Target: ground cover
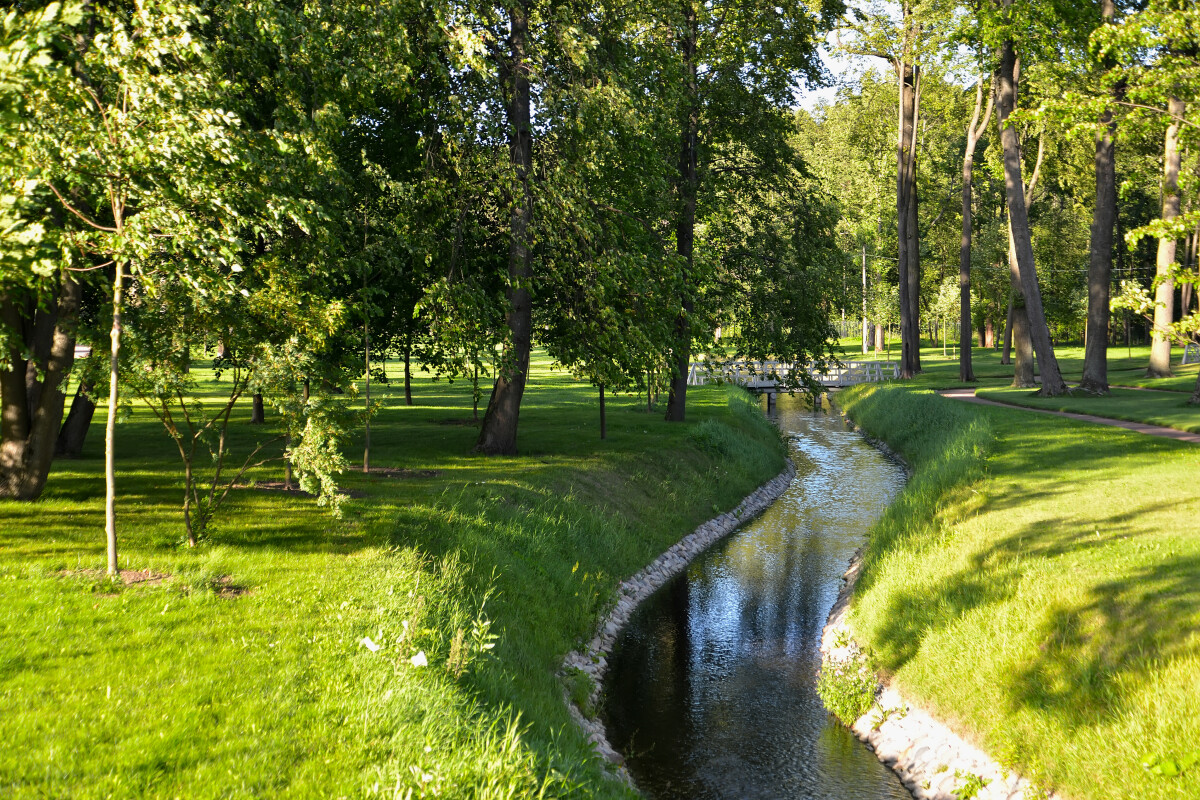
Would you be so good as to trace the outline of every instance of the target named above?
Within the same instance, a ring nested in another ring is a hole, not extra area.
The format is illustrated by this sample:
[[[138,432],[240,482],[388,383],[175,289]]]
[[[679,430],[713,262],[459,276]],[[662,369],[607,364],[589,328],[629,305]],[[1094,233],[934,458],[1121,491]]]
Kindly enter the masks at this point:
[[[958,381],[958,358],[943,354],[940,347],[922,347],[923,372],[906,383],[912,387],[940,389],[969,387],[976,389],[979,397],[1020,406],[1078,413],[1164,426],[1200,433],[1200,407],[1187,405],[1200,365],[1179,366],[1183,348],[1175,348],[1174,376],[1151,380],[1143,376],[1150,352],[1147,346],[1138,348],[1109,348],[1109,374],[1112,390],[1109,396],[1099,397],[1084,393],[1055,398],[1039,398],[1032,389],[1011,389],[1013,366],[1000,364],[1000,351],[978,348],[973,351],[973,365],[978,380],[972,384]],[[1069,383],[1078,383],[1082,376],[1083,347],[1060,346],[1055,350],[1064,376]],[[840,343],[843,360],[862,358],[857,339],[843,339]],[[1142,391],[1127,387],[1140,387],[1157,391]]]
[[[1143,762],[1184,765],[1200,737],[1200,541],[1194,481],[1200,450],[1194,445],[1028,412],[960,403],[902,385],[863,386],[841,393],[839,403],[871,434],[885,439],[915,467],[915,477],[875,530],[867,550],[852,623],[856,634],[903,690],[1010,765],[1077,800],[1200,797],[1200,768],[1170,778],[1143,767]]]
[[[716,386],[689,391],[689,423],[667,424],[635,397],[610,398],[607,441],[599,441],[595,391],[537,360],[521,419],[521,457],[488,459],[468,453],[475,438],[469,384],[416,380],[414,406],[406,408],[398,381],[372,390],[385,403],[372,428],[372,464],[396,470],[390,474],[345,473],[344,518],[333,519],[310,499],[277,491],[237,490],[200,548],[182,547],[181,478],[173,446],[144,407],[118,427],[121,567],[152,578],[118,589],[98,577],[103,564],[101,435],[93,429],[82,460],[57,462],[44,499],[34,504],[0,503],[0,790],[5,797],[73,796],[302,797],[362,796],[428,797],[626,796],[628,791],[603,777],[581,735],[570,726],[556,673],[562,655],[590,630],[615,585],[715,511],[728,509],[783,466],[778,435],[744,394]],[[248,404],[236,411],[233,444],[242,450],[262,434],[248,425]],[[247,477],[279,481],[281,469],[273,465]],[[361,457],[361,440],[347,446],[353,460]]]
[[[1174,347],[1172,355],[1173,377],[1154,379],[1144,377],[1150,350],[1148,346],[1110,347],[1108,353],[1108,368],[1110,384],[1115,387],[1129,386],[1190,393],[1194,390],[1200,364],[1180,365],[1184,348]],[[958,362],[956,349],[929,344],[927,340],[921,351],[923,372],[915,379],[917,385],[939,388],[947,388],[972,385],[958,381]],[[1013,366],[1000,364],[1002,353],[999,349],[975,347],[972,351],[973,367],[980,386],[1007,385],[1013,378]],[[1070,383],[1077,383],[1082,379],[1084,348],[1078,345],[1058,345],[1054,351],[1064,378]],[[861,353],[861,339],[849,337],[839,340],[837,353],[842,360],[888,360],[887,354]],[[898,361],[898,350],[893,348],[891,360]]]
[[[995,387],[977,390],[977,396],[984,399],[1032,408],[1087,414],[1115,419],[1141,422],[1200,433],[1200,407],[1188,404],[1189,395],[1179,392],[1155,391],[1127,388],[1112,388],[1109,396],[1099,397],[1081,393],[1057,397],[1041,397],[1031,390]]]

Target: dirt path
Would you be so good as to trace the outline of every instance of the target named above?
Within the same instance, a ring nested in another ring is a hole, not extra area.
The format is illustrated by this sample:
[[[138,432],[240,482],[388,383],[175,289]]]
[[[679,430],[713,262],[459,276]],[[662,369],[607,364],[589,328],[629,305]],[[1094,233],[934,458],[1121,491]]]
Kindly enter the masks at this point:
[[[961,389],[939,390],[938,394],[947,398],[979,404],[1060,416],[1082,421],[1118,427],[1148,435],[1200,444],[1200,434],[1183,431],[1173,428],[1083,414],[1032,408],[999,402],[976,397],[973,389]]]

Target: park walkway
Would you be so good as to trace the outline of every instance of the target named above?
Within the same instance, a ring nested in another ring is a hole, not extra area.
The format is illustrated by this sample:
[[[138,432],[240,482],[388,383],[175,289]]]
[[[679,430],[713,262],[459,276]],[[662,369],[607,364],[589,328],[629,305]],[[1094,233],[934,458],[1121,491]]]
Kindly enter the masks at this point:
[[[1169,427],[1076,413],[1033,408],[989,400],[977,397],[974,389],[962,388],[958,389],[939,390],[937,394],[951,399],[979,404],[1060,416],[1082,421],[1118,427],[1148,435],[1200,444],[1200,434],[1183,431]]]

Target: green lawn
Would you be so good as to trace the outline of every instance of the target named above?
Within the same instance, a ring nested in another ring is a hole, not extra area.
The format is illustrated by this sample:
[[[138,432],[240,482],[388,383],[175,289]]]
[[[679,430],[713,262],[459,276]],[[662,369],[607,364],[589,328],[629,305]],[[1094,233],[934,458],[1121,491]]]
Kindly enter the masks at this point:
[[[968,387],[975,388],[980,397],[1010,404],[1079,413],[1166,426],[1200,433],[1200,407],[1187,405],[1200,365],[1179,366],[1183,348],[1176,348],[1173,356],[1174,376],[1161,379],[1146,379],[1144,375],[1150,347],[1109,348],[1109,378],[1112,389],[1110,396],[1100,397],[1080,393],[1060,398],[1040,398],[1030,389],[1011,389],[1013,366],[1000,364],[1000,351],[975,348],[972,354],[976,383],[959,382],[957,356],[944,356],[940,347],[922,347],[922,372],[906,384],[913,387],[938,389]],[[1083,367],[1083,347],[1059,346],[1056,355],[1067,383],[1079,383]],[[843,339],[840,343],[842,360],[863,359],[857,339]],[[1121,387],[1141,387],[1158,390],[1150,392]]]
[[[885,439],[916,468],[916,476],[873,533],[857,595],[852,627],[905,692],[979,742],[996,757],[1076,800],[1200,797],[1200,765],[1175,778],[1155,775],[1141,765],[1148,755],[1176,762],[1200,746],[1200,504],[1195,488],[1200,447],[1107,427],[1013,410],[960,403],[900,384],[859,387],[841,394],[838,401],[871,434]]]
[[[386,404],[372,426],[373,465],[411,470],[399,477],[346,473],[344,518],[335,520],[306,497],[239,489],[213,525],[210,539],[194,550],[182,546],[181,477],[172,444],[144,407],[118,428],[121,566],[166,576],[115,590],[99,577],[103,556],[101,419],[97,419],[82,460],[57,462],[42,501],[0,505],[0,794],[6,797],[340,797],[528,797],[545,788],[549,796],[626,797],[629,791],[604,777],[582,736],[570,725],[556,672],[563,654],[590,632],[616,585],[717,510],[727,509],[783,467],[780,437],[744,394],[713,386],[689,392],[689,423],[670,426],[633,396],[609,400],[609,440],[599,441],[595,393],[538,359],[521,415],[520,458],[482,458],[468,453],[474,441],[469,384],[416,380],[414,407],[404,407],[398,381],[382,392]],[[239,409],[232,442],[241,450],[262,433],[246,423],[248,407]],[[276,465],[251,477],[279,480]],[[361,442],[349,443],[351,459],[361,459]],[[424,652],[428,667],[412,664]]]
[[[977,396],[989,400],[1034,408],[1094,415],[1116,419],[1142,422],[1200,433],[1200,407],[1188,405],[1189,396],[1178,392],[1163,392],[1134,389],[1113,388],[1108,397],[1097,397],[1082,393],[1050,398],[1039,396],[1029,389],[992,388],[977,390]]]
[[[1144,377],[1150,350],[1148,346],[1110,347],[1108,353],[1109,382],[1113,386],[1131,386],[1190,393],[1194,390],[1200,364],[1180,365],[1184,348],[1173,348],[1172,361],[1174,376],[1162,379],[1149,379]],[[916,380],[919,385],[937,388],[971,385],[959,382],[957,349],[947,347],[945,356],[941,345],[932,346],[924,339],[921,351],[923,371]],[[1013,367],[1000,363],[1002,351],[977,347],[972,349],[972,362],[979,386],[1007,385],[1012,381]],[[1066,381],[1076,384],[1082,377],[1084,348],[1077,345],[1060,345],[1055,348],[1056,358]],[[860,340],[855,338],[844,338],[839,341],[838,356],[844,360],[876,360],[875,353],[862,354]],[[890,361],[899,361],[898,340],[892,350]],[[887,354],[881,354],[879,360],[888,360]]]

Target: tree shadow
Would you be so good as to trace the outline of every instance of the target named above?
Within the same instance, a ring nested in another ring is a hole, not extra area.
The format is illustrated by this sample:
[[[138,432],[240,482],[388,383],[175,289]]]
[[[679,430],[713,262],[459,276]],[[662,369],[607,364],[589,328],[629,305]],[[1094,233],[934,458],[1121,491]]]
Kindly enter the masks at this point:
[[[1037,630],[1038,646],[1030,661],[1012,673],[1006,688],[1012,708],[1032,708],[1052,713],[1073,726],[1093,724],[1114,718],[1122,709],[1121,699],[1128,687],[1143,686],[1151,673],[1162,673],[1169,662],[1200,653],[1200,645],[1193,636],[1181,635],[1194,628],[1200,613],[1200,556],[1181,556],[1146,566],[1090,588],[1084,601],[1072,606],[1061,605],[1048,610]]]
[[[1119,715],[1125,688],[1142,686],[1150,673],[1161,673],[1170,660],[1200,654],[1200,642],[1179,632],[1193,629],[1200,616],[1200,555],[1170,555],[1166,558],[1119,574],[1088,587],[1080,603],[1060,603],[1036,613],[1031,621],[1037,646],[1023,654],[1002,685],[1011,710],[1029,709],[1059,717],[1067,728],[1095,725]],[[1097,560],[1096,551],[1133,539],[1143,539],[1147,549],[1171,546],[1150,541],[1159,534],[1136,523],[1157,506],[1148,504],[1082,524],[1078,518],[1055,517],[1028,524],[969,557],[967,566],[931,585],[919,585],[895,595],[886,606],[885,622],[872,633],[884,667],[894,672],[916,656],[926,640],[973,610],[1000,605],[1017,594],[1025,563],[1075,556]]]

